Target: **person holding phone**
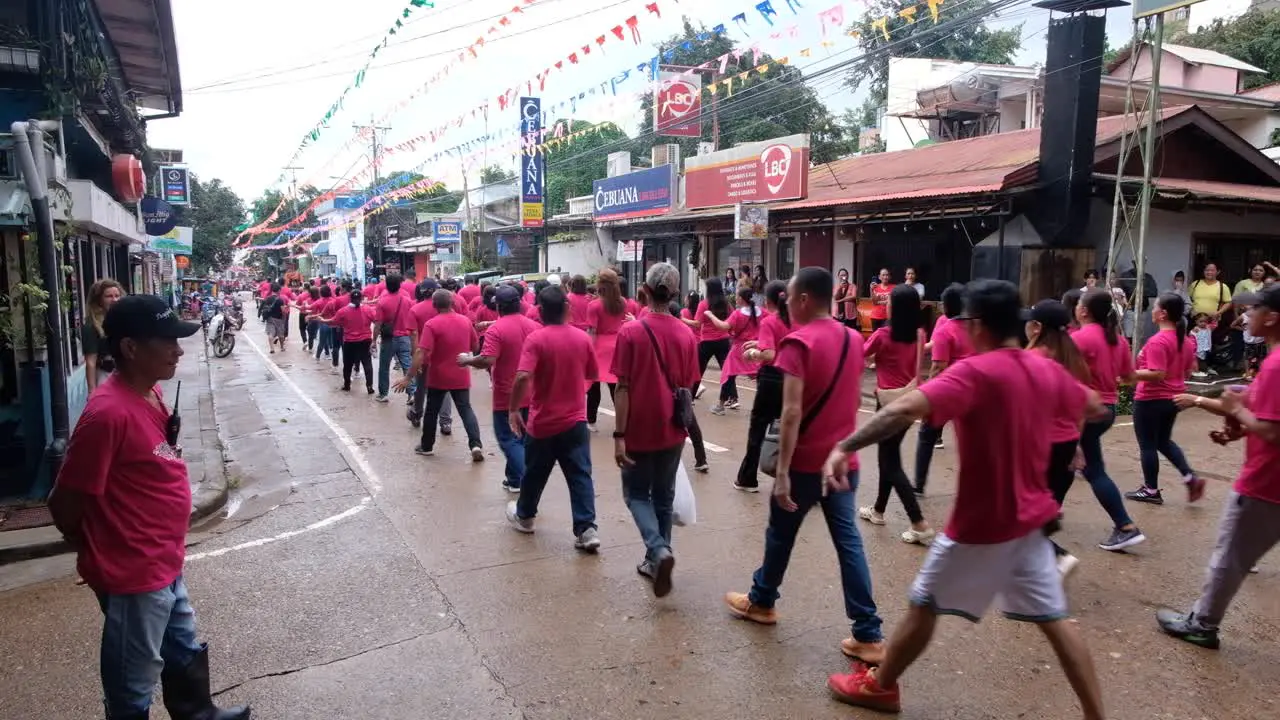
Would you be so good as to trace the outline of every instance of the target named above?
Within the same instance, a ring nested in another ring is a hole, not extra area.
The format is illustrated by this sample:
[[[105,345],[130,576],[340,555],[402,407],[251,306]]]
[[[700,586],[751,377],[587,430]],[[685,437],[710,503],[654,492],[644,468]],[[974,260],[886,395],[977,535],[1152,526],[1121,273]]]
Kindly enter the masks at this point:
[[[159,296],[137,295],[120,299],[105,315],[102,329],[117,369],[92,394],[72,435],[49,504],[56,525],[77,552],[77,571],[95,594],[104,617],[101,641],[101,681],[108,718],[147,718],[156,682],[162,682],[164,703],[171,717],[248,720],[250,708],[217,709],[211,697],[208,646],[197,641],[194,615],[183,576],[186,536],[191,506],[191,489],[178,441],[180,423],[167,406],[156,383],[173,378],[183,353],[178,341],[200,331],[200,323],[184,322]]]

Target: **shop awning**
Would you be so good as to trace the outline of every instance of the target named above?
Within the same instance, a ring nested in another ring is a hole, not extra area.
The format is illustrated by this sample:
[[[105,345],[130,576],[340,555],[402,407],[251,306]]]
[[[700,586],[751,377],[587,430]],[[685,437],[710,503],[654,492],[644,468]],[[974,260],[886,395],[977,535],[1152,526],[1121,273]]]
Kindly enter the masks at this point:
[[[331,255],[330,248],[330,241],[325,240],[317,243],[311,251],[312,256],[320,256]]]

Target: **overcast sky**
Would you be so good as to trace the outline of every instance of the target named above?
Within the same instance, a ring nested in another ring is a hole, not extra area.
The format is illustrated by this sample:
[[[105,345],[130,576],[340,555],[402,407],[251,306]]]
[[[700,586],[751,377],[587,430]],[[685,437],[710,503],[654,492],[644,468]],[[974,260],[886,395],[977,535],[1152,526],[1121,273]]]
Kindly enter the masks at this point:
[[[588,43],[592,54],[552,74],[541,94],[544,110],[632,69],[629,79],[618,84],[618,97],[587,96],[574,117],[593,121],[612,120],[632,132],[638,119],[636,93],[645,89],[634,67],[654,54],[654,44],[679,31],[681,12],[708,27],[724,22],[745,48],[755,44],[775,57],[791,56],[794,65],[809,72],[858,55],[854,38],[831,35],[832,46],[824,49],[820,13],[836,0],[804,0],[795,15],[784,0],[772,0],[778,14],[771,29],[755,9],[758,0],[658,0],[661,20],[645,9],[648,0],[520,0],[437,0],[435,9],[417,9],[374,63],[361,87],[350,92],[328,128],[296,161],[298,181],[327,188],[367,167],[369,152],[367,139],[352,146],[353,124],[386,117],[385,143],[391,146],[419,135],[465,111],[469,121],[440,140],[385,160],[382,170],[409,170],[444,149],[485,135],[483,120],[470,121],[470,109],[491,102],[489,132],[517,127],[516,109],[498,112],[496,97]],[[203,178],[221,178],[248,201],[274,185],[302,139],[346,87],[409,0],[363,0],[358,6],[345,0],[177,0],[174,10],[185,105],[182,116],[148,125],[152,146],[182,149],[192,170]],[[1048,12],[1022,7],[993,25],[1024,24],[1024,47],[1017,60],[1021,64],[1043,63]],[[860,101],[834,77],[815,80],[813,86],[835,114]],[[430,78],[480,35],[487,39],[476,58],[457,66],[447,80],[426,87]],[[458,186],[463,159],[453,158],[419,167],[422,173]],[[641,44],[616,39],[610,29],[637,15]],[[512,165],[510,142],[489,143],[488,164]],[[480,143],[465,153],[472,183],[486,156]],[[1112,11],[1108,24],[1113,36],[1127,34],[1127,11]],[[846,0],[842,4],[847,24],[863,6]],[[730,18],[746,11],[749,37]],[[495,34],[486,32],[506,13],[512,20]],[[608,37],[602,54],[594,39],[603,33]],[[799,57],[801,48],[813,48],[812,58]],[[403,99],[416,94],[417,100],[401,108]],[[517,3],[524,12],[509,14]]]

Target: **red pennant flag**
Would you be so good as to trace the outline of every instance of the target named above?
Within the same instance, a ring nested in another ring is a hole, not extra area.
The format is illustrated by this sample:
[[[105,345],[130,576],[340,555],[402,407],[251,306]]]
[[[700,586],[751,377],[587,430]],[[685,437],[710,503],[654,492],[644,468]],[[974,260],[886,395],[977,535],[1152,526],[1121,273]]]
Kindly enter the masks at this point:
[[[545,84],[548,77],[550,73],[550,68],[549,68],[543,72],[537,74],[537,79],[539,83],[539,90],[541,91],[545,90]]]
[[[491,26],[488,30],[488,34],[496,34],[497,30],[497,26]]]
[[[591,51],[590,46],[589,44],[582,46],[583,55],[589,55],[590,51]]]
[[[658,6],[657,2],[647,3],[645,7],[648,11],[660,18],[661,16]]]
[[[578,58],[577,53],[571,53],[568,57],[571,64],[578,64]]]
[[[613,33],[619,40],[624,40],[624,30],[622,25],[618,25],[611,29]]]
[[[625,24],[631,29],[634,42],[639,45],[641,41],[641,37],[638,28],[638,17],[633,15],[626,20]]]
[[[504,26],[509,25],[511,21],[507,16],[503,16],[499,21],[499,25]],[[520,9],[516,8],[517,12]]]
[[[556,70],[561,70],[563,65],[563,61],[556,61],[555,66]]]
[[[606,35],[602,35],[597,37],[596,41],[597,45],[602,48],[606,40]]]

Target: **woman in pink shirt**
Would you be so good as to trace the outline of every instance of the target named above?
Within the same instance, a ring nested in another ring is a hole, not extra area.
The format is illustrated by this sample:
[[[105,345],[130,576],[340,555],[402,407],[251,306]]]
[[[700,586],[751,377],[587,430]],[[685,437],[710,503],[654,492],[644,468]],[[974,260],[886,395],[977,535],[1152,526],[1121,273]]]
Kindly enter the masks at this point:
[[[704,376],[710,360],[714,357],[723,373],[731,345],[731,340],[729,332],[718,327],[711,320],[712,316],[721,320],[728,320],[732,310],[725,294],[725,287],[719,279],[711,278],[706,281],[706,296],[695,309],[694,317],[699,323],[699,362],[700,374]],[[727,387],[722,376],[719,404],[723,405],[730,397]],[[701,395],[703,389],[701,385],[695,392],[695,398]]]
[[[371,395],[375,392],[373,384],[374,378],[371,356],[372,336],[372,327],[376,320],[375,307],[361,304],[363,296],[360,290],[352,290],[349,296],[350,304],[340,308],[328,323],[342,329],[343,391],[350,391],[352,369],[358,363],[362,366],[367,387],[367,393]]]
[[[1157,505],[1163,504],[1163,498],[1158,484],[1159,454],[1168,459],[1180,473],[1188,492],[1188,502],[1196,502],[1203,496],[1205,482],[1194,474],[1179,446],[1171,439],[1178,411],[1174,401],[1174,396],[1185,392],[1185,381],[1196,368],[1195,343],[1188,339],[1185,302],[1181,296],[1171,292],[1160,294],[1152,310],[1152,317],[1159,330],[1138,353],[1135,376],[1138,381],[1133,402],[1134,431],[1139,447],[1144,486],[1125,494],[1126,499]]]
[[[612,400],[616,390],[616,376],[612,374],[613,359],[618,333],[626,319],[628,312],[625,300],[621,293],[620,278],[614,270],[605,267],[598,275],[597,284],[599,297],[590,303],[588,313],[589,333],[592,337],[600,377],[589,385],[587,393],[587,422],[590,429],[594,432],[601,398],[601,382],[608,384]]]
[[[684,324],[692,330],[696,338],[700,341],[701,337],[700,333],[701,323],[695,318],[695,312],[701,301],[700,295],[696,291],[689,293],[686,297],[684,305],[679,314],[679,317]]]
[[[1110,551],[1119,551],[1145,541],[1145,537],[1133,522],[1125,508],[1122,496],[1115,483],[1106,472],[1101,443],[1102,436],[1114,425],[1119,385],[1133,383],[1133,366],[1130,345],[1120,332],[1120,320],[1109,292],[1104,289],[1094,289],[1082,295],[1074,310],[1078,328],[1071,336],[1090,372],[1089,387],[1098,392],[1109,413],[1103,419],[1086,422],[1080,438],[1080,446],[1084,464],[1082,474],[1090,485],[1097,500],[1115,525],[1112,534],[1098,546]]]
[[[873,330],[878,329],[886,324],[887,320],[890,295],[895,286],[891,281],[891,274],[888,268],[882,268],[879,272],[877,280],[872,282],[870,286],[870,296],[874,305],[869,313]]]
[[[744,288],[737,291],[738,308],[726,321],[718,318],[711,312],[706,313],[705,317],[720,330],[729,332],[731,338],[731,345],[722,373],[722,397],[728,394],[727,398],[711,408],[710,413],[723,416],[725,409],[737,409],[739,405],[736,377],[740,375],[754,376],[759,368],[758,364],[744,359],[743,354],[745,344],[758,338],[760,322],[760,313],[753,300],[754,292],[749,288]]]
[[[767,284],[764,291],[766,312],[760,323],[757,340],[744,342],[744,360],[760,364],[757,376],[755,400],[751,409],[747,447],[734,484],[735,489],[752,493],[758,492],[758,478],[760,447],[770,424],[779,419],[781,414],[783,375],[773,364],[779,342],[791,333],[791,322],[786,301],[787,282],[776,280]]]
[[[585,277],[581,275],[574,275],[569,283],[569,289],[568,300],[570,312],[570,325],[585,331],[589,330],[590,326],[588,311],[592,299],[587,291],[587,283]]]
[[[877,408],[917,386],[925,341],[919,292],[909,285],[895,287],[890,296],[888,323],[873,332],[865,345],[864,358],[876,357]],[[896,492],[907,513],[911,526],[901,534],[902,542],[929,545],[936,534],[926,521],[902,464],[901,445],[908,430],[904,430],[877,444],[879,487],[874,506],[859,507],[858,516],[874,525],[886,525],[884,514],[891,492]]]

